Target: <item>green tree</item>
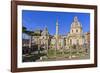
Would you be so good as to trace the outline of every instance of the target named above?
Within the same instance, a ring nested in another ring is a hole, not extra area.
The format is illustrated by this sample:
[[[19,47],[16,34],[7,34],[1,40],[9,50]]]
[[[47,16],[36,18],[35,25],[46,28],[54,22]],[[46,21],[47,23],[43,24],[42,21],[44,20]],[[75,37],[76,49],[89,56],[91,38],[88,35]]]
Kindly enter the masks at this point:
[[[27,29],[27,28],[23,26],[22,28],[22,32],[25,33],[26,33]]]

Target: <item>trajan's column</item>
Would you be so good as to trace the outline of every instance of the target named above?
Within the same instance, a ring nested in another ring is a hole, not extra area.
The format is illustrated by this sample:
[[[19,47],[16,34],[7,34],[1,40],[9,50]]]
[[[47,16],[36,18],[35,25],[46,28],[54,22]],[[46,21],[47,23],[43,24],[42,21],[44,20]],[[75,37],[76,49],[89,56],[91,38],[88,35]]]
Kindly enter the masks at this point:
[[[56,26],[56,49],[59,49],[59,28],[58,21],[57,19]]]

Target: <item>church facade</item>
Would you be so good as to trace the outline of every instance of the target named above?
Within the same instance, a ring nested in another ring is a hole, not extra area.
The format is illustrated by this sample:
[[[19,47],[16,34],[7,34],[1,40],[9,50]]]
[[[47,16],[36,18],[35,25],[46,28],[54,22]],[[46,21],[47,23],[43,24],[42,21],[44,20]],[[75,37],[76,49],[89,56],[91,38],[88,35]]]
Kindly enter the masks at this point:
[[[82,30],[82,24],[79,22],[77,17],[74,17],[74,21],[72,22],[70,31],[67,36],[66,39],[66,44],[67,48],[68,48],[73,45],[80,45],[80,46],[84,45],[85,41],[84,34]]]

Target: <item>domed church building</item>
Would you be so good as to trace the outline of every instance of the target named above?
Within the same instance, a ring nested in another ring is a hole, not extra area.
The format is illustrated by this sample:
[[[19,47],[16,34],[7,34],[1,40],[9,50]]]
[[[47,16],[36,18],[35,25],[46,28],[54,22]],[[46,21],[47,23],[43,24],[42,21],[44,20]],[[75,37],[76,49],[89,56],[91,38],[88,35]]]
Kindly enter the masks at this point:
[[[69,46],[72,46],[75,45],[73,46],[77,45],[82,46],[84,43],[84,38],[82,29],[82,25],[78,20],[77,16],[75,16],[73,21],[71,25],[70,31],[67,36],[66,39],[66,45],[67,49],[71,47]]]

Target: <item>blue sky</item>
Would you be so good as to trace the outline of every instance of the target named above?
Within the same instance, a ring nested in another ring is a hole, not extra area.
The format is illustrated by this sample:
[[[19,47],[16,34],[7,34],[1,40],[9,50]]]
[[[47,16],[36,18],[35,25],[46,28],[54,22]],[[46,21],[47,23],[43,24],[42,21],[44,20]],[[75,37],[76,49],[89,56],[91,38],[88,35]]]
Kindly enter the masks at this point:
[[[45,27],[46,26],[47,27],[50,34],[53,35],[55,34],[56,30],[56,22],[58,19],[59,27],[59,34],[62,35],[66,35],[70,30],[71,24],[73,21],[74,16],[77,16],[80,23],[82,24],[83,32],[88,32],[90,29],[90,14],[88,13],[82,13],[68,12],[58,12],[44,11],[39,11],[27,10],[23,10],[22,13],[22,22],[23,26],[24,26],[29,30],[33,30],[33,31],[37,29],[42,29],[42,31]]]

